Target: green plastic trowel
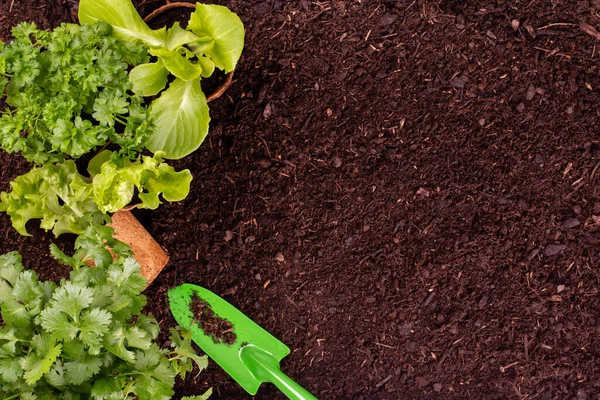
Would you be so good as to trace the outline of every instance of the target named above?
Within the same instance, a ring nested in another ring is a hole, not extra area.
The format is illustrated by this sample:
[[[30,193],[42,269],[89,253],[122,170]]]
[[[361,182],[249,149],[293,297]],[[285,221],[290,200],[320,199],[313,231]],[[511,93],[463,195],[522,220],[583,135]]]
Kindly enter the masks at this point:
[[[225,300],[208,290],[196,285],[184,284],[168,291],[170,309],[177,323],[191,331],[193,341],[210,357],[218,364],[245,390],[252,395],[256,394],[262,382],[271,382],[291,400],[318,400],[314,396],[295,382],[281,371],[279,366],[280,360],[290,353],[290,349]],[[213,317],[210,321],[199,322],[193,311],[196,303],[201,304],[204,314]],[[219,332],[212,328],[216,325],[224,325],[227,329],[222,337],[218,336]]]

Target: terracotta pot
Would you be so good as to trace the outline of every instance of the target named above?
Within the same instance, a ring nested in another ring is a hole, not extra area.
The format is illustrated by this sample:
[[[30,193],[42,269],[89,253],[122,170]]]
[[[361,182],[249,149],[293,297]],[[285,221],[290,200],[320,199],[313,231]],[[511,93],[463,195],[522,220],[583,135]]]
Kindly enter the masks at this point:
[[[169,256],[134,216],[130,211],[119,210],[112,215],[112,221],[111,225],[115,231],[115,238],[130,246],[135,258],[141,264],[141,274],[148,279],[148,286],[153,281],[164,268],[169,260]]]

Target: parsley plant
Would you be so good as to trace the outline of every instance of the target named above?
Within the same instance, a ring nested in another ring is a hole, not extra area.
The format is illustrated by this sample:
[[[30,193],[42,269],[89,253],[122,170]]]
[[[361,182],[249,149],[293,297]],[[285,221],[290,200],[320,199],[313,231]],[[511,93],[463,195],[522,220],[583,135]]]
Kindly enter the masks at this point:
[[[13,40],[7,45],[0,45],[0,101],[4,100],[8,107],[0,114],[0,147],[9,152],[20,152],[25,158],[38,164],[59,161],[69,158],[75,159],[111,141],[119,146],[121,155],[132,158],[145,148],[149,136],[154,130],[149,111],[142,97],[131,92],[132,86],[128,78],[128,66],[148,62],[147,50],[143,44],[134,44],[110,37],[112,27],[105,23],[81,26],[73,24],[64,24],[50,32],[37,29],[34,24],[22,23],[12,30]]]

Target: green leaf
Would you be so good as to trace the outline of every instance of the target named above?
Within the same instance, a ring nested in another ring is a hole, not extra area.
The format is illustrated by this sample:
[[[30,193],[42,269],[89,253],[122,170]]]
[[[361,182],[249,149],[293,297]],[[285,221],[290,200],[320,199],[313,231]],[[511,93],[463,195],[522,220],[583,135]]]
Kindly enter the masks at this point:
[[[83,343],[78,339],[73,339],[75,340],[67,341],[63,342],[63,359],[76,359],[81,358],[85,355],[86,349]]]
[[[51,345],[51,346],[43,356],[38,355],[34,353],[29,355],[23,360],[22,365],[25,372],[24,377],[28,385],[33,385],[46,373],[50,370],[53,364],[61,353],[62,346],[61,344]]]
[[[0,304],[9,299],[12,295],[13,288],[20,274],[23,270],[23,266],[21,262],[21,255],[17,252],[11,252],[4,255],[0,255]]]
[[[163,357],[158,347],[154,344],[150,349],[142,351],[137,351],[135,355],[135,369],[142,373],[132,386],[132,390],[139,398],[158,399],[169,399],[173,393],[171,389],[174,383],[175,374],[169,366],[169,362]]]
[[[201,57],[198,57],[198,61],[202,68],[202,71],[201,76],[205,78],[211,77],[214,72],[215,68],[215,64],[212,60],[207,57],[203,56],[199,56]]]
[[[240,57],[244,44],[244,38],[245,34],[243,24],[239,17],[224,6],[201,4],[197,3],[196,10],[192,13],[187,29],[192,31],[199,37],[202,44],[203,53],[210,57],[218,68],[227,72],[232,71]]]
[[[132,256],[124,260],[122,265],[116,264],[109,268],[108,273],[107,282],[117,287],[126,286],[137,292],[141,292],[145,286],[147,282],[140,274],[140,264]]]
[[[22,375],[23,374],[23,370],[19,364],[19,358],[0,358],[0,381],[3,380],[4,382],[11,383],[17,382]]]
[[[151,54],[158,57],[166,69],[178,78],[185,81],[190,81],[199,78],[203,68],[198,64],[192,63],[186,55],[186,49],[182,48],[183,54],[179,51],[175,50],[171,51],[164,48],[151,48],[150,51]]]
[[[52,308],[47,308],[41,312],[41,324],[44,329],[52,334],[57,339],[61,341],[69,341],[75,338],[79,330],[77,326],[72,323],[64,313],[58,312]]]
[[[65,371],[65,375],[69,383],[75,385],[79,385],[87,381],[100,371],[100,369],[102,362],[98,357],[91,355],[87,355],[78,360],[65,363],[64,365]]]
[[[167,36],[165,30],[154,30],[150,29],[137,12],[130,0],[80,0],[78,16],[80,24],[91,24],[97,21],[103,21],[109,24],[113,27],[113,35],[121,39],[135,42],[140,40],[151,46],[161,46],[166,45]]]
[[[37,277],[33,271],[23,271],[14,285],[13,294],[16,300],[22,304],[26,305],[30,309],[40,305],[41,301],[42,293],[41,289],[38,284]]]
[[[171,83],[169,88],[163,92],[159,98],[153,101],[151,109],[155,117],[156,130],[148,143],[148,149],[155,153],[162,151],[166,159],[179,159],[189,154],[198,148],[208,133],[208,125],[210,120],[206,98],[200,87],[198,79],[187,82],[177,79]]]
[[[170,166],[164,163],[159,165],[157,176],[149,178],[145,185],[146,192],[140,193],[139,197],[143,202],[143,208],[156,209],[161,202],[158,198],[161,193],[165,200],[172,202],[176,201],[180,201],[184,199],[188,196],[192,176],[189,170],[185,170],[177,172]]]
[[[73,284],[72,282],[67,282],[57,289],[54,293],[52,300],[52,308],[58,312],[62,312],[66,314],[76,321],[79,319],[79,315],[82,310],[90,306],[93,300],[93,292],[90,288],[80,285]]]
[[[85,255],[82,259],[86,261],[89,260],[93,260],[95,266],[108,266],[112,261],[112,255],[103,243],[98,243],[98,241],[93,238],[88,237],[81,235],[77,240],[77,245]]]
[[[0,75],[0,97],[2,97],[4,93],[5,89],[9,82],[9,80],[5,77]],[[2,59],[0,57],[0,64],[2,63]],[[0,66],[1,68],[1,64]]]
[[[55,363],[51,370],[46,374],[46,381],[51,385],[59,389],[64,390],[68,384],[68,381],[65,375],[65,370],[63,365],[62,360],[58,359]]]
[[[136,326],[138,326],[148,332],[152,339],[156,339],[160,331],[160,326],[159,328],[158,323],[154,317],[141,314],[138,318],[136,322]]]
[[[120,325],[116,325],[109,334],[105,336],[104,341],[105,346],[107,350],[116,356],[130,363],[135,363],[135,354],[131,351],[126,348],[126,344],[127,332],[124,326]]]
[[[10,355],[15,355],[17,351],[16,347],[18,343],[23,341],[22,339],[16,336],[17,331],[14,327],[10,326],[6,326],[0,329],[0,348],[5,352]]]
[[[81,265],[83,261],[74,259],[66,255],[56,244],[52,243],[50,246],[50,254],[59,262],[64,265],[71,266],[73,269]]]
[[[1,306],[2,319],[7,325],[16,327],[24,331],[31,329],[31,317],[28,311],[24,305],[20,303],[15,299],[11,297],[3,302]]]
[[[106,88],[100,93],[93,106],[94,112],[92,116],[102,125],[113,127],[117,116],[127,114],[129,104],[125,93],[118,89]],[[91,122],[86,121],[89,125],[91,128]]]
[[[157,94],[166,87],[168,75],[168,71],[160,60],[158,62],[142,64],[137,66],[130,71],[129,78],[133,85],[133,91],[144,96],[153,96]]]
[[[142,203],[141,208],[156,208],[160,202],[158,197],[161,193],[167,201],[179,201],[187,196],[192,176],[188,170],[177,172],[170,166],[160,162],[160,154],[154,157],[143,156],[141,162],[128,163],[121,168],[110,161],[102,164],[101,172],[94,177],[93,188],[94,201],[102,212],[115,212],[129,204],[133,197],[136,186]]]
[[[181,28],[179,22],[175,22],[173,26],[168,30],[167,35],[167,50],[174,50],[181,46],[195,41],[199,39],[196,35],[189,31],[185,30]]]
[[[148,333],[135,326],[127,328],[125,337],[127,338],[127,346],[145,350],[149,348],[151,344],[151,340]]]
[[[102,345],[102,339],[107,332],[109,331],[112,318],[111,314],[105,310],[95,308],[88,311],[84,312],[81,318],[81,322],[79,326],[80,332],[79,337],[83,344],[89,347],[90,354],[96,355],[100,353]]]
[[[123,379],[116,377],[100,378],[94,382],[92,387],[91,394],[94,399],[100,400],[104,400],[112,398],[116,393],[120,396],[117,398],[122,398]]]
[[[204,394],[200,395],[192,396],[188,396],[182,397],[182,399],[180,400],[207,400],[211,396],[213,391],[212,388],[209,388]]]
[[[91,177],[100,173],[102,164],[103,164],[111,159],[113,152],[108,150],[103,150],[95,155],[88,164],[87,170]]]
[[[52,229],[56,236],[66,232],[82,233],[89,220],[96,218],[98,209],[91,197],[92,186],[88,179],[79,174],[74,161],[70,160],[60,164],[48,164],[40,168],[34,168],[26,174],[18,177],[10,183],[12,193],[0,192],[0,211],[5,211],[10,216],[13,227],[23,235],[29,235],[25,226],[30,219],[42,219],[41,227],[47,230]]]
[[[191,343],[192,335],[190,331],[182,328],[171,328],[169,337],[171,341],[171,345],[174,349],[176,356],[172,360],[173,367],[182,378],[185,378],[185,375],[192,370],[192,361],[198,366],[198,374],[208,366],[208,360],[207,356],[200,356],[193,348]]]

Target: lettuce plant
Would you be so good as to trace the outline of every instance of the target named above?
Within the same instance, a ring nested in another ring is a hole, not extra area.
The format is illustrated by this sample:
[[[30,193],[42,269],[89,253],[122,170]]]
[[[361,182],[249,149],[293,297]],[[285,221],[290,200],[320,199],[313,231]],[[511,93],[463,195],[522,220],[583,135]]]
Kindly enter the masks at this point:
[[[200,86],[200,80],[211,76],[216,68],[227,73],[233,71],[242,51],[244,43],[244,28],[240,18],[224,6],[196,4],[196,10],[192,13],[185,29],[176,22],[172,27],[153,30],[145,23],[135,9],[130,0],[81,0],[79,7],[79,22],[84,23],[105,22],[111,24],[114,37],[133,43],[141,43],[148,48],[149,53],[156,61],[141,64],[132,69],[129,75],[135,92],[144,96],[161,95],[151,103],[151,112],[154,117],[157,128],[151,136],[147,146],[153,152],[163,151],[166,159],[179,159],[196,150],[206,137],[210,120],[206,98]]]
[[[108,221],[107,213],[115,212],[132,202],[136,188],[140,201],[139,208],[156,209],[161,203],[159,195],[169,201],[179,201],[187,197],[192,176],[188,170],[177,172],[170,166],[162,162],[159,153],[153,157],[143,156],[140,162],[123,161],[123,166],[119,167],[112,162],[102,160],[111,158],[110,151],[104,150],[90,162],[89,171],[93,179],[80,174],[74,161],[70,160],[55,164],[46,164],[41,167],[35,167],[27,173],[18,177],[10,183],[12,191],[0,193],[0,211],[7,212],[15,229],[22,235],[28,235],[25,224],[32,219],[41,219],[41,227],[46,230],[52,230],[56,237],[63,233],[73,233],[80,234],[88,227],[95,224],[101,224]]]
[[[59,261],[73,267],[69,279],[63,279],[58,285],[49,281],[40,281],[34,271],[24,270],[20,255],[14,252],[0,256],[0,391],[5,399],[67,399],[88,398],[101,400],[110,399],[169,399],[173,394],[173,387],[176,375],[184,379],[196,363],[200,371],[206,367],[208,358],[198,356],[191,345],[191,333],[180,329],[171,329],[171,349],[160,348],[155,342],[160,328],[154,318],[141,312],[147,298],[141,294],[147,280],[139,274],[139,267],[126,246],[112,238],[111,227],[88,228],[76,241],[77,253],[70,258],[53,245],[52,252]],[[93,259],[96,267],[87,267],[86,262]],[[113,250],[112,254],[104,247],[108,243]],[[207,392],[198,398],[206,398],[211,392]]]

